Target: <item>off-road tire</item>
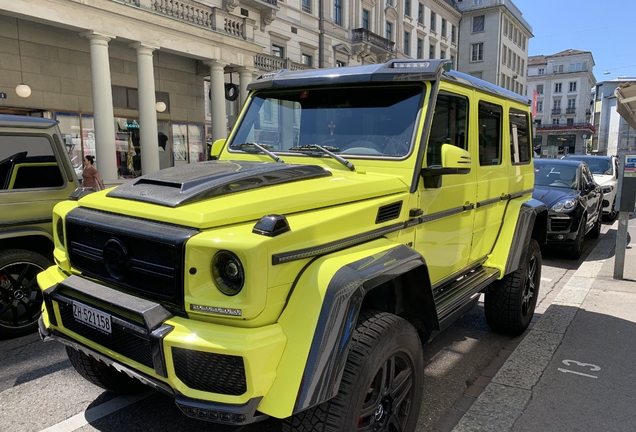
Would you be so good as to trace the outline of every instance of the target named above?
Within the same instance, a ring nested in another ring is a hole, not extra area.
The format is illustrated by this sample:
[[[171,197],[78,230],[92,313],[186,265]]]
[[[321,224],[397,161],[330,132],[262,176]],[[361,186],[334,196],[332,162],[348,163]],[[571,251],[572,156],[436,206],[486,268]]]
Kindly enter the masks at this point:
[[[581,220],[580,223],[575,240],[571,246],[567,251],[567,255],[570,259],[574,259],[576,260],[580,258],[582,254],[583,250],[583,243],[585,235],[586,222],[587,222],[585,215]]]
[[[25,335],[36,331],[38,319],[41,313],[42,303],[42,293],[37,283],[36,277],[39,272],[54,264],[47,258],[33,251],[18,249],[12,249],[0,252],[0,339]]]
[[[368,310],[361,312],[355,331],[352,336],[351,347],[338,393],[333,399],[297,414],[283,422],[283,432],[353,432],[359,430],[376,430],[380,431],[397,430],[404,432],[413,432],[416,428],[423,391],[424,365],[420,340],[414,327],[404,319],[388,313]],[[387,386],[386,379],[382,385],[382,372],[388,369],[396,371]],[[398,391],[390,392],[395,377],[401,382],[396,386]],[[381,424],[377,430],[369,427],[370,422]],[[395,427],[396,421],[401,426]]]
[[[108,391],[119,394],[131,394],[140,393],[148,388],[140,382],[117,370],[73,348],[66,346],[67,355],[72,365],[79,374],[88,381]]]
[[[596,221],[592,229],[589,231],[588,236],[590,238],[596,239],[600,236],[602,227],[602,214],[600,210]]]
[[[525,331],[531,322],[536,305],[540,287],[542,258],[539,245],[536,240],[531,239],[528,246],[526,257],[520,268],[494,283],[489,292],[485,294],[485,300],[484,304],[486,320],[491,329],[497,332],[515,336],[519,335]]]

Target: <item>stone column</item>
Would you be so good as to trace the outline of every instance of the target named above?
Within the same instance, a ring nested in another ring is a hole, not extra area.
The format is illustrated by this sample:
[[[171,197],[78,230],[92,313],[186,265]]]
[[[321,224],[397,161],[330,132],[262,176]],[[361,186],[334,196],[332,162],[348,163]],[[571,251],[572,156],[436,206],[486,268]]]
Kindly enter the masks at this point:
[[[246,68],[241,68],[243,69],[239,69],[239,79],[240,83],[239,86],[240,90],[239,97],[239,103],[241,107],[242,107],[247,99],[249,93],[247,89],[247,85],[251,82],[253,78],[252,71]]]
[[[91,71],[95,142],[95,149],[96,167],[103,182],[107,186],[117,183],[117,177],[116,148],[114,118],[111,83],[109,61],[108,42],[115,37],[91,31],[79,34],[89,40],[90,44]]]
[[[137,51],[138,93],[140,136],[141,164],[142,174],[149,174],[160,169],[158,146],[158,135],[156,107],[155,85],[153,63],[153,53],[158,47],[145,44],[137,41],[129,46]]]
[[[225,93],[224,68],[227,64],[214,60],[209,60],[204,62],[210,69],[210,89],[211,93],[210,108],[211,118],[212,140],[223,139],[227,138],[227,128],[226,126],[227,120],[225,100]]]

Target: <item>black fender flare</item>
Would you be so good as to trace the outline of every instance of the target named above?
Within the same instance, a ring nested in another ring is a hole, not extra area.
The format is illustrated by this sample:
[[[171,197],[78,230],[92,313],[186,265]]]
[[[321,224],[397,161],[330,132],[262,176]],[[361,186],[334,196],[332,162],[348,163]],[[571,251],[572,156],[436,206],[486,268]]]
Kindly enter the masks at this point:
[[[535,199],[530,199],[521,205],[508,258],[507,260],[504,274],[508,274],[517,270],[525,258],[528,243],[531,238],[536,240],[541,245],[546,243],[547,239],[548,210],[546,205],[542,202]]]
[[[438,330],[439,325],[425,259],[414,250],[404,245],[399,245],[343,266],[333,275],[327,288],[295,403],[293,413],[299,412],[330,399],[337,394],[348,355],[352,332],[355,328],[365,295],[370,291],[384,283],[408,273],[420,283],[417,290],[412,290],[404,302],[408,309],[406,313],[418,313],[420,319],[428,320],[427,325]]]

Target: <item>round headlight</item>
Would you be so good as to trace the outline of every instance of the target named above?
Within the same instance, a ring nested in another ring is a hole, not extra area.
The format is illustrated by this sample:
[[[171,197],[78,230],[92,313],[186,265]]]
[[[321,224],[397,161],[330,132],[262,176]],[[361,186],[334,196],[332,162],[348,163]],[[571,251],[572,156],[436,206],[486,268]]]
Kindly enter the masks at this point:
[[[224,294],[230,296],[238,294],[244,286],[244,272],[242,264],[236,255],[227,251],[219,251],[214,257],[212,261],[212,275],[217,288]]]
[[[63,219],[59,218],[57,221],[56,225],[56,229],[57,237],[60,243],[61,243],[63,247],[65,242],[64,233],[64,228]]]

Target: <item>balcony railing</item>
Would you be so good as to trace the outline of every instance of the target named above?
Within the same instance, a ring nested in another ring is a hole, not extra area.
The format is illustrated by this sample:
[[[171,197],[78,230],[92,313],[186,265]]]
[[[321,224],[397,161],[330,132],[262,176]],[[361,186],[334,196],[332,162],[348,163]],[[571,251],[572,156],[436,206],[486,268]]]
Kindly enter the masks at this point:
[[[291,60],[265,54],[259,54],[254,56],[254,66],[263,71],[276,71],[281,69],[298,70],[304,70],[315,69],[314,67],[308,66],[304,64],[291,61]]]
[[[551,112],[552,115],[560,115],[561,113],[561,108],[553,108]]]
[[[358,28],[356,29],[352,29],[352,42],[355,43],[365,42],[389,52],[393,53],[394,51],[395,42],[391,41],[380,36],[366,29],[362,28]]]
[[[151,0],[151,9],[160,14],[168,16],[186,22],[208,28],[212,30],[224,33],[247,40],[254,41],[254,27],[255,21],[247,17],[237,16],[219,8],[206,6],[191,0]],[[134,1],[130,0],[129,3],[134,3]]]
[[[553,124],[539,125],[537,127],[537,131],[557,131],[578,130],[586,130],[592,133],[596,133],[596,128],[592,124],[586,123],[572,123],[574,124],[558,125]]]

